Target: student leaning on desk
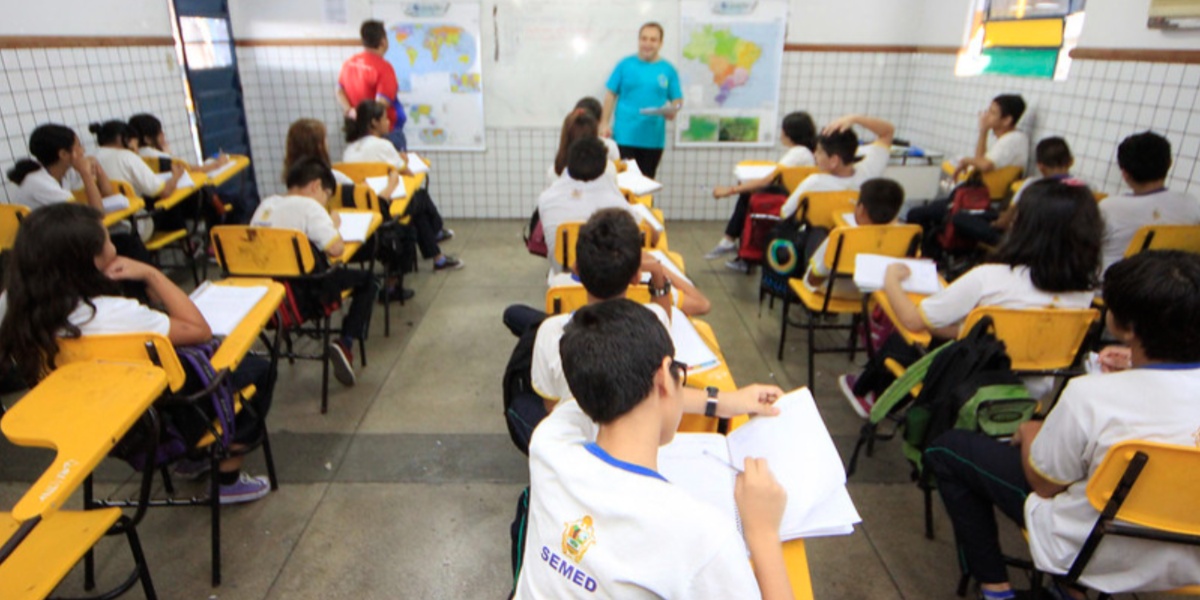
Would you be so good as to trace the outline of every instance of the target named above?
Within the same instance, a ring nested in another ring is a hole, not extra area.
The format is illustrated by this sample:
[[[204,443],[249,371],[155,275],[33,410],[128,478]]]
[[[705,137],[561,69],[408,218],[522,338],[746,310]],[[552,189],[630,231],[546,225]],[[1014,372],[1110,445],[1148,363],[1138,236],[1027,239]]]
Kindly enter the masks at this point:
[[[14,244],[5,282],[7,290],[0,299],[0,359],[14,366],[27,384],[33,385],[52,370],[58,353],[58,338],[102,334],[149,332],[165,335],[176,346],[206,343],[213,339],[209,326],[189,297],[160,271],[150,265],[117,255],[97,210],[80,204],[65,203],[39,208],[23,220]],[[258,419],[269,411],[274,382],[267,360],[248,355],[231,376],[237,390],[254,383],[257,390],[250,402],[254,410],[239,412],[233,450],[249,448],[261,434]],[[271,489],[267,478],[240,472],[241,455],[220,462],[218,475],[222,503],[249,502],[265,496]],[[196,404],[206,414],[202,417],[192,408],[161,407],[165,420],[175,427],[190,448],[206,433],[214,416],[212,403]],[[144,283],[150,299],[162,306],[162,312],[120,295],[119,282],[136,281]],[[175,471],[180,477],[193,479],[204,475],[209,460],[183,461]]]

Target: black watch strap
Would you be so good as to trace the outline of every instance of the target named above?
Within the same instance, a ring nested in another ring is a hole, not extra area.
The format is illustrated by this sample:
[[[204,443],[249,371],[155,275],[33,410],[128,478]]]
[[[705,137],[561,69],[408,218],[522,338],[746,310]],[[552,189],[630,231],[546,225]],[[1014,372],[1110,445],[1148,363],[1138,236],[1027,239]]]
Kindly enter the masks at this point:
[[[718,388],[713,386],[709,386],[705,388],[708,396],[708,400],[705,409],[705,416],[710,417],[715,417],[718,404]]]

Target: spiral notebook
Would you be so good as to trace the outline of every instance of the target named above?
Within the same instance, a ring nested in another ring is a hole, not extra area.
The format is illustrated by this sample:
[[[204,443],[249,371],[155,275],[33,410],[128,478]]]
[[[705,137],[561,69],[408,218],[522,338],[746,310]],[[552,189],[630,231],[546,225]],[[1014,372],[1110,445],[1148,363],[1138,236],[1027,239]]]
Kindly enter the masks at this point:
[[[787,492],[787,501],[780,529],[781,539],[785,541],[798,538],[850,534],[861,520],[846,489],[846,479],[842,462],[807,388],[799,388],[776,401],[782,413],[775,417],[756,417],[726,436],[718,434],[678,433],[672,442],[659,450],[658,470],[668,481],[685,489],[698,499],[715,507],[741,527],[734,496],[734,486],[737,475],[731,466],[741,471],[746,456],[766,458],[774,476]]]

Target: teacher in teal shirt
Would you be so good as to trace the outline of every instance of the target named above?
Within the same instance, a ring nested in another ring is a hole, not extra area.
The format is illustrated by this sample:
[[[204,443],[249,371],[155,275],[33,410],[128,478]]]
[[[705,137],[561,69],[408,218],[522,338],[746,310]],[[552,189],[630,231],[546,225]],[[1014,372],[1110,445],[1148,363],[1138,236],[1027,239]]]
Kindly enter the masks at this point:
[[[682,94],[677,70],[659,55],[663,40],[663,28],[659,23],[649,22],[640,27],[638,53],[625,58],[617,64],[608,80],[600,133],[604,137],[613,137],[618,145],[622,159],[635,159],[642,173],[651,178],[655,177],[665,144],[665,120],[673,119],[682,105]],[[655,114],[645,114],[645,110],[652,110]]]

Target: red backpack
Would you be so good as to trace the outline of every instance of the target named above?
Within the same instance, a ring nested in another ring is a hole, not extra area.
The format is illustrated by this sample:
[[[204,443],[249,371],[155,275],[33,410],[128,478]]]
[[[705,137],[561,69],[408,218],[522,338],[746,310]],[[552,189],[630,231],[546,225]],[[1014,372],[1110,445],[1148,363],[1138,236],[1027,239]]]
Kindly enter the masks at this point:
[[[956,236],[953,221],[953,216],[961,212],[984,211],[990,207],[991,199],[987,186],[983,183],[981,175],[976,171],[970,175],[968,179],[954,189],[948,214],[945,220],[945,226],[943,230],[938,236],[938,240],[942,248],[949,251],[970,249],[975,245],[974,241]]]
[[[780,190],[769,189],[751,195],[748,214],[744,224],[737,256],[741,259],[754,264],[761,264],[764,258],[767,244],[770,240],[772,232],[781,219],[779,215],[781,209],[787,199],[788,195]]]

